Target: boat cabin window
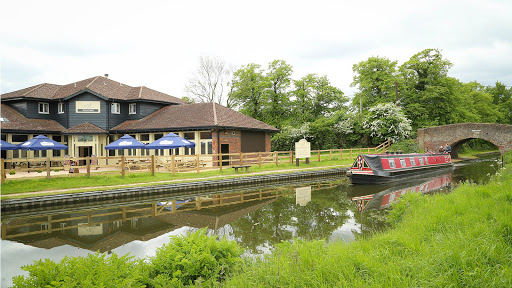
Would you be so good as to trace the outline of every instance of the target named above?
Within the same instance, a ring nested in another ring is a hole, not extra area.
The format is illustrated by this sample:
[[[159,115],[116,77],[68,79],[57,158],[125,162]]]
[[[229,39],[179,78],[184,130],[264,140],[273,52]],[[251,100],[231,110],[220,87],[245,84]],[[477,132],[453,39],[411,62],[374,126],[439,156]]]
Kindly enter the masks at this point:
[[[422,157],[418,159],[420,160],[419,161],[420,165],[423,165],[424,163],[424,158]]]
[[[388,160],[390,168],[395,168],[395,163],[394,159],[390,159]]]
[[[404,158],[401,158],[400,161],[401,166],[404,167],[406,166],[406,163]]]
[[[414,166],[416,165],[415,160],[414,158],[410,158],[411,165]]]

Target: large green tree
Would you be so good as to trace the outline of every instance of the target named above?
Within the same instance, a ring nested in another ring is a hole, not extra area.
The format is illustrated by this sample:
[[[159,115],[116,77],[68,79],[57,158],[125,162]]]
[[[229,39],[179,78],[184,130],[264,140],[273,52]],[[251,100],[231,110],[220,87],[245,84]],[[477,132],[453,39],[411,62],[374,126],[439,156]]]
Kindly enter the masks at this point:
[[[359,91],[353,96],[352,103],[354,107],[360,107],[364,110],[379,103],[394,102],[396,97],[395,86],[395,81],[398,82],[400,80],[397,74],[397,61],[392,61],[385,57],[370,57],[366,60],[353,65],[352,69],[355,75],[351,84],[352,87],[357,86]]]
[[[292,66],[281,60],[275,60],[270,63],[267,74],[265,75],[268,85],[265,90],[265,99],[263,111],[264,117],[263,121],[280,129],[287,121],[290,115],[290,105],[289,94],[291,79],[291,75],[293,72]]]
[[[259,120],[263,120],[263,113],[264,93],[265,90],[268,85],[264,72],[260,65],[252,63],[242,67],[234,72],[233,79],[231,85],[231,89],[229,97],[234,100],[234,106],[238,108],[240,112]]]
[[[497,105],[497,108],[500,112],[500,119],[498,119],[498,122],[504,124],[512,124],[512,87],[508,89],[504,84],[498,81],[494,87],[490,86],[486,87],[486,92],[490,94],[493,100],[493,104]]]

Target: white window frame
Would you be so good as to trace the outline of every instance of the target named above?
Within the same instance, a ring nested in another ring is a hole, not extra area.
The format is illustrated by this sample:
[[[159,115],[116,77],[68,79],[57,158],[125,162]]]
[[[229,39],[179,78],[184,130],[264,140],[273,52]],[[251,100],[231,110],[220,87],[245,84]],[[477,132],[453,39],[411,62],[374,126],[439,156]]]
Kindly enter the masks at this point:
[[[63,114],[64,112],[64,104],[63,102],[59,102],[58,105],[58,114]]]
[[[47,102],[38,102],[38,110],[39,114],[49,114],[49,103]]]
[[[120,114],[120,103],[111,103],[111,113],[114,114]]]
[[[136,103],[130,103],[129,106],[129,114],[136,114],[137,112],[136,107]]]
[[[390,158],[389,160],[388,158],[388,161],[390,168],[394,168],[396,167],[395,163],[394,158]]]

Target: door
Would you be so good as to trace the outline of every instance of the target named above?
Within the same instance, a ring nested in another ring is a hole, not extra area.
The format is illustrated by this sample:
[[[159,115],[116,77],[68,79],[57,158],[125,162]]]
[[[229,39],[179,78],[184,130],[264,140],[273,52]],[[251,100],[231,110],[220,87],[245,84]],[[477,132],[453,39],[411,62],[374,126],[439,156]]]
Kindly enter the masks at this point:
[[[221,144],[221,153],[224,154],[229,154],[229,144]],[[228,160],[222,162],[222,166],[229,166],[229,155],[223,155],[222,158],[222,160]]]
[[[80,146],[79,149],[79,157],[90,157],[92,154],[92,146]],[[86,164],[86,160],[80,160],[79,163],[80,166],[85,166]]]

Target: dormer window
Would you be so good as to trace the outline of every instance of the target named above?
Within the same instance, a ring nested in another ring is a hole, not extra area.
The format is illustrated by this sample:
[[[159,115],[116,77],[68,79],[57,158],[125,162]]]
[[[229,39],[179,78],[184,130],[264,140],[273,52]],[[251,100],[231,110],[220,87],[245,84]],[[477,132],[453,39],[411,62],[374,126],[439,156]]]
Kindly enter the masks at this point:
[[[111,106],[111,113],[114,114],[120,114],[120,103],[112,103]]]
[[[59,104],[58,102],[58,114],[63,114],[64,112],[64,103],[60,102]]]
[[[130,103],[129,106],[129,114],[136,114],[136,103]]]
[[[39,102],[38,105],[38,110],[39,114],[49,114],[49,103],[45,102]]]

